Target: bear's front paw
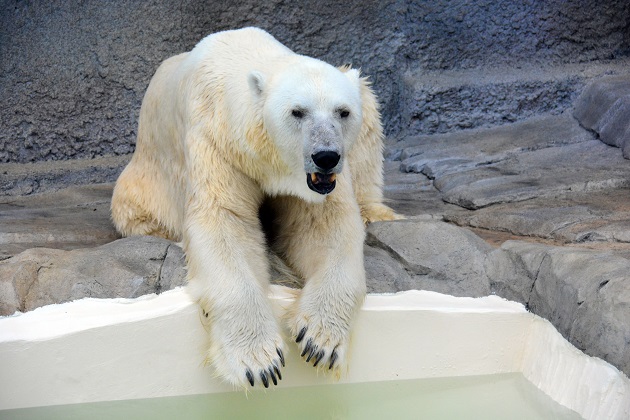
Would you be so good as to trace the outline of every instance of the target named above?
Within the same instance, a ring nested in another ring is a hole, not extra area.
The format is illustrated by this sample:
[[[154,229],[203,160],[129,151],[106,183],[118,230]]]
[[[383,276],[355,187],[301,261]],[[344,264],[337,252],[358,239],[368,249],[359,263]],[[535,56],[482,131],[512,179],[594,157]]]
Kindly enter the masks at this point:
[[[218,374],[226,380],[236,386],[241,387],[253,386],[257,383],[261,384],[267,389],[272,382],[275,386],[282,377],[280,369],[285,366],[284,351],[284,344],[276,326],[262,323],[256,326],[250,324],[245,327],[229,325],[231,323],[218,320],[213,323],[210,336],[211,344],[209,355]]]
[[[304,315],[299,316],[292,329],[295,340],[299,345],[300,355],[308,363],[312,363],[315,368],[319,366],[325,369],[332,370],[339,376],[343,368],[346,364],[346,357],[349,341],[349,327],[347,323],[340,320],[333,320],[322,318],[316,314]]]

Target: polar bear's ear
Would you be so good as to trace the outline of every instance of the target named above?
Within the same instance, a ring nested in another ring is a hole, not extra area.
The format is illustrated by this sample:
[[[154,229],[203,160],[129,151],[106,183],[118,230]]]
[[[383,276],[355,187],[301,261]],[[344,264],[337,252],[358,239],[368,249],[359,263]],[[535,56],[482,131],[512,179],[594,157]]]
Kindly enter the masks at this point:
[[[265,83],[264,76],[259,71],[255,71],[250,72],[248,76],[248,83],[252,91],[256,96],[260,96],[263,92]]]
[[[345,71],[344,70],[344,74],[356,87],[360,86],[360,70],[350,68]]]

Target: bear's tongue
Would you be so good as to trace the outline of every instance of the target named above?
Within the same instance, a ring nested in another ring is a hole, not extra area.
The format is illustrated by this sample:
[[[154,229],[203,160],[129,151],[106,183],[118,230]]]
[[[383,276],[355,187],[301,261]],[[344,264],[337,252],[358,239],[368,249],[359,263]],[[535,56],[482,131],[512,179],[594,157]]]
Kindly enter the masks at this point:
[[[336,183],[336,174],[323,174],[315,172],[316,173],[307,173],[307,184],[310,189],[320,194],[324,195],[328,194],[334,190]]]

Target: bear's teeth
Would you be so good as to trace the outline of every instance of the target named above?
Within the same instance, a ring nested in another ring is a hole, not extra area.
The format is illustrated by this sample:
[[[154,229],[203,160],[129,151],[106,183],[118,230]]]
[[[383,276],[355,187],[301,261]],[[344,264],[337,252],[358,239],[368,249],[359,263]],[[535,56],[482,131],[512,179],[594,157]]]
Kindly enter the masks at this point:
[[[310,176],[311,176],[311,180],[314,184],[317,183],[317,177],[316,173],[311,173]]]
[[[329,178],[329,182],[331,183],[335,181],[336,179],[336,174],[331,174]]]

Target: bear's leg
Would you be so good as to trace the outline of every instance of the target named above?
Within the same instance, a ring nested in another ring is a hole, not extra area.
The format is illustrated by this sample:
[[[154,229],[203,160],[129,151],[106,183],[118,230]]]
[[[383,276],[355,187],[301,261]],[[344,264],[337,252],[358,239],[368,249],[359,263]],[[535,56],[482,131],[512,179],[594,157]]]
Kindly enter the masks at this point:
[[[209,327],[210,347],[208,356],[219,375],[235,386],[248,386],[257,383],[267,387],[281,378],[280,369],[284,364],[284,345],[278,324],[267,297],[269,278],[269,264],[266,255],[264,236],[258,218],[259,201],[253,186],[247,187],[248,180],[235,174],[223,174],[204,185],[212,185],[226,183],[224,192],[214,194],[201,186],[195,186],[195,192],[190,198],[184,233],[184,246],[188,262],[189,293],[199,304]],[[219,170],[215,170],[212,175],[218,175]]]
[[[163,197],[162,193],[156,189],[155,185],[146,178],[148,171],[138,170],[136,161],[132,160],[122,173],[116,183],[113,193],[111,205],[112,220],[116,228],[123,236],[142,235],[150,235],[172,240],[179,240],[179,234],[172,229],[168,229],[164,224],[159,221],[154,211],[149,210],[156,207],[154,200],[158,197]]]
[[[354,318],[364,299],[366,290],[363,257],[363,243],[365,233],[358,206],[352,193],[348,174],[346,170],[337,179],[337,187],[322,204],[307,203],[297,198],[283,197],[276,199],[273,205],[277,215],[275,230],[277,228],[276,249],[286,260],[306,281],[300,297],[296,302],[289,320],[289,327],[294,338],[299,344],[300,354],[311,364],[327,369],[334,369],[338,375],[345,366],[351,328]]]

